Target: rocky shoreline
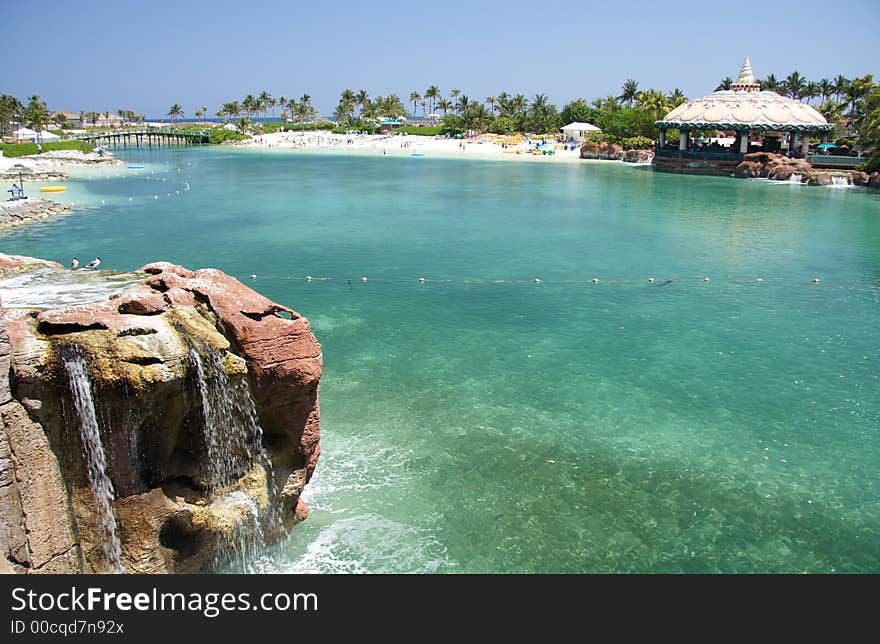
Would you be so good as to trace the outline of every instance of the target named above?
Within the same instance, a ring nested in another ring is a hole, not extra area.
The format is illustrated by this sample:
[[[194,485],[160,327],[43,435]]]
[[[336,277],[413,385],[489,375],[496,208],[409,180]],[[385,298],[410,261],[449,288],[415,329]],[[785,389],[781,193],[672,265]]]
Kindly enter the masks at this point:
[[[32,198],[14,200],[0,201],[0,232],[49,219],[66,214],[74,208],[70,205],[46,199]]]

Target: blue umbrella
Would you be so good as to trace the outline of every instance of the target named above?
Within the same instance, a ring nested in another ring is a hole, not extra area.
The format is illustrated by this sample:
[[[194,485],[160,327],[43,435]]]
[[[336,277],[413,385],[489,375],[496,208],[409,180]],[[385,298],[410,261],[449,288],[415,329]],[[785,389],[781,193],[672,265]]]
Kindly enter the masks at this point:
[[[824,143],[817,146],[820,149],[824,149],[838,147],[834,144],[828,143]]]

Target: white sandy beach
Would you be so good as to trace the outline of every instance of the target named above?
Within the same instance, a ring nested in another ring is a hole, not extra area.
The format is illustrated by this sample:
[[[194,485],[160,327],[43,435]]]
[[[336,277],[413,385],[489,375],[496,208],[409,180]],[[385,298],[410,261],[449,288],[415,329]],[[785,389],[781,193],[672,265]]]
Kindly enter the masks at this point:
[[[570,162],[579,160],[579,148],[564,150],[562,144],[551,142],[543,149],[553,149],[553,154],[532,153],[535,141],[514,143],[512,138],[505,139],[510,142],[505,148],[500,142],[505,138],[488,135],[466,140],[397,134],[377,135],[358,134],[354,135],[335,134],[324,131],[306,132],[282,132],[255,135],[251,140],[234,143],[238,147],[260,148],[284,150],[311,150],[346,151],[382,155],[440,157],[478,158],[549,162]]]
[[[13,179],[17,178],[15,166],[19,164],[26,168],[28,172],[26,178],[34,181],[45,180],[53,180],[65,177],[65,170],[76,167],[87,167],[117,165],[122,165],[122,161],[114,158],[111,152],[107,152],[102,156],[94,152],[86,154],[75,150],[46,151],[42,154],[8,158],[0,155],[0,177],[7,179]]]

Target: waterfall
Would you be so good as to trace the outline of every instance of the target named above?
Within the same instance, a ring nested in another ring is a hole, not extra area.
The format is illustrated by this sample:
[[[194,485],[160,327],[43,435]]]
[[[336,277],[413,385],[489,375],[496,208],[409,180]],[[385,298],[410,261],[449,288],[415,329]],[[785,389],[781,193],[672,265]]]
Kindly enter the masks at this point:
[[[233,383],[227,376],[222,353],[211,351],[205,359],[192,347],[189,356],[196,373],[202,405],[206,458],[204,464],[203,479],[209,491],[228,485],[239,478],[253,466],[256,457],[262,455],[262,432],[245,377],[240,378],[238,383]]]
[[[803,179],[803,175],[801,174],[795,174],[797,173],[790,175],[789,182],[796,183],[802,183]]]
[[[210,493],[236,481],[260,461],[266,470],[270,499],[275,496],[274,479],[271,461],[262,444],[262,430],[245,375],[232,380],[227,375],[223,352],[211,351],[204,357],[194,348],[190,348],[189,357],[197,378],[204,423],[203,436],[206,455],[202,477]],[[264,533],[256,503],[242,491],[236,490],[220,498],[218,502],[239,520],[233,537],[223,545],[221,559],[231,560],[237,558],[247,567],[264,544]],[[270,512],[266,520],[273,524],[281,521],[275,512]]]
[[[87,471],[89,486],[95,501],[96,517],[100,544],[112,573],[125,573],[121,561],[121,544],[117,534],[117,525],[112,505],[114,495],[111,481],[107,473],[107,459],[102,443],[84,354],[81,348],[75,346],[72,350],[62,352],[61,359],[71,393],[87,464]]]
[[[831,176],[832,186],[841,187],[848,187],[850,184],[848,177],[838,176]]]

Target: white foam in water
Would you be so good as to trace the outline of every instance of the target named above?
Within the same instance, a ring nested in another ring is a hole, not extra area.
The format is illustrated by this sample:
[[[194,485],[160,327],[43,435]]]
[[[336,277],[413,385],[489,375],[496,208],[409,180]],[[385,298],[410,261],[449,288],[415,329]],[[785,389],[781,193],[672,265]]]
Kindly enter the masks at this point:
[[[800,184],[801,183],[803,179],[803,175],[801,174],[792,174],[789,179],[789,182],[794,183]]]
[[[82,351],[78,349],[62,355],[62,362],[69,384],[78,421],[79,429],[86,458],[89,485],[95,501],[97,525],[100,533],[99,540],[111,572],[118,573],[126,572],[121,562],[121,544],[117,534],[117,525],[111,502],[114,497],[112,483],[107,473],[107,461],[98,426],[87,368]]]
[[[848,178],[840,176],[831,177],[833,187],[850,187],[850,184]]]
[[[106,300],[139,280],[135,277],[110,277],[105,273],[96,271],[55,269],[46,267],[32,270],[0,279],[0,296],[5,307],[20,307],[51,308]]]
[[[320,573],[374,574],[383,573],[434,573],[447,571],[455,567],[446,556],[445,550],[436,539],[416,528],[408,527],[386,518],[371,514],[337,520],[323,528],[309,544],[303,554],[292,560],[288,559],[290,551],[276,551],[274,555],[262,558],[259,562],[260,573],[295,574]],[[295,535],[304,528],[299,527],[293,531]]]

